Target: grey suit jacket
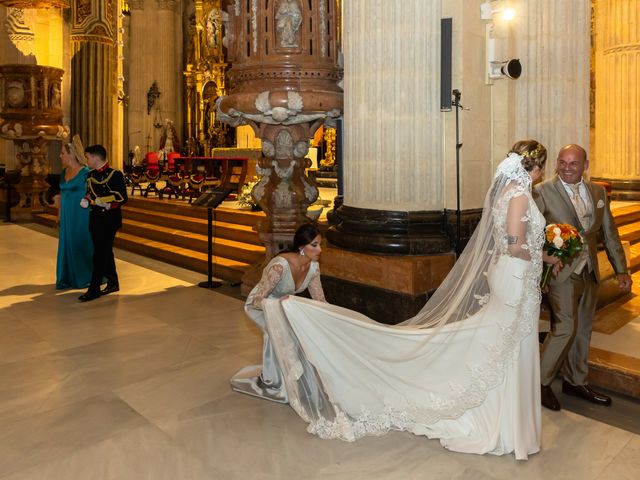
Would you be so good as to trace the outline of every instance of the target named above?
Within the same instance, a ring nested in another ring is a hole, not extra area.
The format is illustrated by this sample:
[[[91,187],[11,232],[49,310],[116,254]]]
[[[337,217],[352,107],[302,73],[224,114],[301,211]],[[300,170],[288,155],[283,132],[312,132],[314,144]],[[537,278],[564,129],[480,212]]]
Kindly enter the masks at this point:
[[[616,273],[627,273],[626,258],[608,202],[605,189],[585,180],[584,183],[589,194],[593,208],[593,223],[587,231],[583,231],[576,211],[559,177],[555,177],[536,186],[533,193],[534,199],[539,209],[546,219],[547,224],[554,223],[565,223],[570,224],[578,228],[585,242],[583,248],[587,248],[596,277],[599,281],[597,254],[598,232],[602,234],[605,251],[612,266]],[[565,265],[556,278],[552,278],[550,282],[551,286],[565,281],[575,269],[577,258],[574,258]]]

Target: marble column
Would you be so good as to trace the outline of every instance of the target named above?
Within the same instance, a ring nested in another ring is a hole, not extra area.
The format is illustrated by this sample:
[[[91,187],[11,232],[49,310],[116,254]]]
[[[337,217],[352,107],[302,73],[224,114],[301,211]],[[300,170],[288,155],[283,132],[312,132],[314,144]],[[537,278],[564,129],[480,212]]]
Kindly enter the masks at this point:
[[[451,245],[445,230],[444,205],[442,186],[440,91],[440,34],[441,0],[410,0],[399,2],[353,0],[343,3],[344,13],[343,41],[345,74],[344,81],[344,200],[333,218],[339,222],[328,231],[327,237],[332,244],[349,249],[382,253],[421,254],[449,251]]]
[[[589,150],[589,76],[590,54],[590,1],[520,0],[516,3],[518,24],[514,30],[515,52],[523,66],[522,76],[516,81],[515,126],[515,139],[533,138],[544,144],[548,150],[547,178],[554,171],[557,152],[565,144],[576,143]]]
[[[113,138],[118,134],[114,119],[114,100],[117,94],[117,79],[116,50],[115,46],[117,5],[116,0],[90,0],[86,2],[74,2],[72,12],[72,102],[71,109],[72,131],[80,135],[84,144],[89,145],[98,143],[106,146],[111,162],[118,164],[121,159],[121,152],[115,152]]]
[[[631,0],[598,0],[595,4],[595,138],[590,170],[592,176],[612,183],[614,198],[640,200],[640,117],[639,113],[640,91],[640,2]]]

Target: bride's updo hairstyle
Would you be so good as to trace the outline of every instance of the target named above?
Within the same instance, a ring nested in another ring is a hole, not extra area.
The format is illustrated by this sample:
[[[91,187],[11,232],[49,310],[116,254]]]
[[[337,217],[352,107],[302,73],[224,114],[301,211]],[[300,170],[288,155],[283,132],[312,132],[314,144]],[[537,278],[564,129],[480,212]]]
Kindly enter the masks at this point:
[[[528,172],[532,171],[537,166],[543,169],[547,159],[547,150],[543,145],[535,140],[523,140],[515,143],[509,153],[515,153],[522,156],[522,167]]]
[[[321,232],[315,225],[311,224],[302,224],[296,231],[294,235],[293,241],[293,245],[288,249],[283,250],[279,253],[294,252],[298,253],[300,249],[311,243],[317,236],[322,236]]]

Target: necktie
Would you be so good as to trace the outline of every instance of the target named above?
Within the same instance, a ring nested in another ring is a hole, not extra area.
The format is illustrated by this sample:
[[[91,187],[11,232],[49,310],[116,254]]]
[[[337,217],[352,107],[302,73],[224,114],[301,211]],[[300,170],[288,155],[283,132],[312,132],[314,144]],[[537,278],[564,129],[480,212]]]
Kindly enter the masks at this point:
[[[572,193],[572,202],[582,226],[585,230],[589,228],[589,213],[585,203],[579,192],[579,184],[572,184],[568,186],[570,186]]]
[[[578,184],[569,184],[572,193],[572,197],[571,199],[583,229],[586,230],[590,227],[590,219],[591,215],[583,199],[580,194]],[[586,265],[588,268],[588,272],[592,270],[587,247],[585,243],[582,251],[578,257],[575,267],[575,273],[580,274]]]

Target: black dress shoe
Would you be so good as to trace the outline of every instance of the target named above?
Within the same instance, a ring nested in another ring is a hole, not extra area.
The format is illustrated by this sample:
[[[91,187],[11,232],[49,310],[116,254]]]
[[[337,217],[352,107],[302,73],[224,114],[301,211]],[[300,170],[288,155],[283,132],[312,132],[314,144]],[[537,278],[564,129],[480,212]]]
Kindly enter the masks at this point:
[[[551,386],[541,385],[541,402],[543,406],[551,410],[556,411],[561,410],[561,406],[558,400],[554,394]]]
[[[594,390],[588,385],[575,386],[563,380],[562,390],[564,394],[580,397],[593,403],[606,406],[611,405],[612,401],[610,397]]]
[[[106,295],[114,292],[118,292],[119,290],[119,285],[108,285],[103,289],[101,291],[101,295]]]
[[[87,302],[98,298],[101,296],[100,292],[96,292],[88,291],[77,298],[81,302]]]

